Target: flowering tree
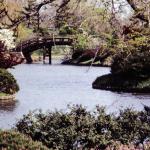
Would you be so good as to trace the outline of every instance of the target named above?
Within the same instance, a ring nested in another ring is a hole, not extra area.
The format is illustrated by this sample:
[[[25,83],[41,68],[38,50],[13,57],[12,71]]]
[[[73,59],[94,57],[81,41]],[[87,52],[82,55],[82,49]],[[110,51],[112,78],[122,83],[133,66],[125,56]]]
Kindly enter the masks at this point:
[[[13,31],[11,31],[7,29],[3,29],[1,30],[0,31],[0,68],[4,68],[6,69],[16,65],[22,63],[23,59],[20,53],[16,54],[18,53],[10,52],[11,49],[15,47],[14,39],[16,39],[13,36]]]
[[[15,41],[14,43],[15,37],[13,35],[13,31],[12,31],[8,29],[1,29],[0,32],[0,42],[1,40],[4,44],[4,47],[8,50],[14,48],[15,46]]]

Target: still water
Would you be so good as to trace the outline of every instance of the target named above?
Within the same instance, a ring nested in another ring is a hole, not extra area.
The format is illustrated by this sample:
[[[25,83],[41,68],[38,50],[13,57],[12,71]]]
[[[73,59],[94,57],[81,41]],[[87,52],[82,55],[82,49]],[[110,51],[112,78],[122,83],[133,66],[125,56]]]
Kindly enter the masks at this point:
[[[14,75],[18,82],[20,86],[20,90],[16,96],[17,100],[14,102],[0,103],[0,128],[7,129],[12,127],[18,119],[22,117],[22,115],[28,113],[30,110],[41,109],[44,111],[49,110],[61,109],[64,110],[66,109],[68,104],[72,105],[75,104],[81,104],[86,107],[90,110],[93,110],[96,105],[106,106],[108,112],[116,112],[120,109],[124,108],[129,107],[139,110],[143,109],[143,105],[141,103],[145,104],[150,106],[150,95],[139,94],[117,93],[108,91],[100,90],[96,90],[92,89],[92,83],[96,78],[96,77],[110,72],[110,68],[92,67],[87,73],[88,67],[68,66],[64,66],[57,63],[52,65],[34,64],[30,65],[24,64],[16,66],[15,69],[10,69],[10,72]]]

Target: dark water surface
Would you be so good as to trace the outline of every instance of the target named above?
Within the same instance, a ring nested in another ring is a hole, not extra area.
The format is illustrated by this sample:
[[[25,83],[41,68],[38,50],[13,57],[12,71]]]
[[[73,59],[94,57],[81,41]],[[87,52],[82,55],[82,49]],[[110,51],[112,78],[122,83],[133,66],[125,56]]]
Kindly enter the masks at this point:
[[[81,104],[88,107],[88,109],[93,110],[96,105],[101,105],[106,106],[108,112],[114,112],[122,108],[131,107],[135,108],[135,109],[139,110],[143,109],[141,102],[149,106],[150,106],[150,94],[145,95],[140,94],[140,95],[135,94],[121,93],[109,92],[111,91],[96,90],[92,89],[92,83],[96,78],[96,77],[110,72],[110,68],[93,67],[87,72],[88,67],[66,66],[55,64],[51,65],[35,64],[30,65],[24,64],[18,66],[14,69],[9,70],[15,77],[17,79],[20,86],[20,90],[17,96],[17,102],[0,103],[0,128],[6,129],[7,128],[11,128],[15,123],[17,119],[21,118],[23,114],[29,113],[29,110],[42,109],[43,111],[50,110],[61,109],[65,110],[67,108],[67,104]]]

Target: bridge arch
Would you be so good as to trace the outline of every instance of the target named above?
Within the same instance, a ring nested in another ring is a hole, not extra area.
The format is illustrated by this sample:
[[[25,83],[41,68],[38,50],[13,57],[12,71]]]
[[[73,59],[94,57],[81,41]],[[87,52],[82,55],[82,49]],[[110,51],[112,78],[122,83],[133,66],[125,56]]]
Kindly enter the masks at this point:
[[[59,45],[67,45],[72,46],[73,42],[73,39],[71,38],[67,38],[57,37],[53,38],[47,37],[49,38],[41,37],[39,38],[33,38],[19,43],[13,50],[14,51],[18,52],[22,52],[27,62],[27,63],[31,63],[33,62],[31,57],[31,53],[39,49],[43,49],[48,50],[49,58],[49,64],[51,64],[51,54],[52,46]]]

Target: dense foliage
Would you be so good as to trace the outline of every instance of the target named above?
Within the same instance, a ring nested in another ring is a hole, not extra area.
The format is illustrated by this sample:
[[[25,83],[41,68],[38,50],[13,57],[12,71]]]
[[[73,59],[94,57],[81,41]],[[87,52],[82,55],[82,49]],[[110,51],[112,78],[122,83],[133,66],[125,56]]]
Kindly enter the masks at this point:
[[[111,72],[116,74],[117,73],[126,75],[132,77],[130,76],[137,77],[141,77],[146,78],[150,77],[150,52],[149,54],[150,48],[150,40],[149,38],[150,34],[149,29],[146,29],[141,32],[135,32],[127,35],[126,39],[122,44],[121,46],[119,45],[117,45],[119,50],[117,54],[115,55],[111,69]],[[122,48],[120,47],[122,46]]]
[[[146,111],[142,111],[138,112],[130,109],[125,110],[120,112],[118,116],[114,116],[113,114],[107,114],[104,108],[97,107],[96,112],[91,112],[87,111],[85,107],[79,106],[73,106],[70,111],[64,112],[57,111],[55,112],[49,112],[45,114],[40,111],[38,112],[31,112],[23,117],[16,125],[18,131],[27,135],[31,137],[33,140],[42,141],[43,144],[50,148],[55,149],[66,150],[80,148],[86,149],[95,148],[100,149],[104,149],[109,145],[115,145],[115,141],[122,142],[120,143],[127,144],[132,143],[136,144],[146,142],[147,139],[150,138],[150,112]]]
[[[47,148],[40,143],[41,142],[35,142],[31,140],[33,139],[29,138],[28,138],[24,135],[17,132],[11,131],[0,131],[0,149],[3,150],[48,150],[48,148]]]
[[[66,25],[65,25],[61,27],[59,31],[59,34],[62,35],[72,35],[76,33],[76,29],[70,26]]]
[[[111,67],[111,74],[105,75],[97,78],[93,83],[93,88],[99,89],[103,89],[115,91],[132,92],[136,92],[149,93],[150,89],[150,43],[149,45],[150,41],[149,37],[150,35],[149,29],[145,28],[145,29],[136,32],[132,32],[126,35],[124,41],[119,41],[116,46],[115,44],[114,46],[118,51],[119,52],[114,55],[113,60]]]
[[[0,69],[0,93],[12,94],[16,93],[19,89],[19,87],[16,80],[15,79],[12,74],[10,74],[7,70],[3,69]]]

